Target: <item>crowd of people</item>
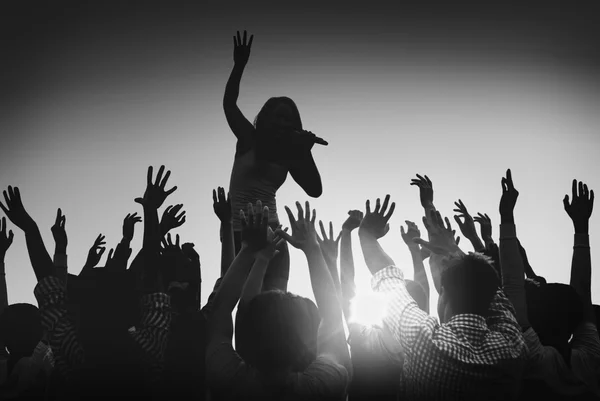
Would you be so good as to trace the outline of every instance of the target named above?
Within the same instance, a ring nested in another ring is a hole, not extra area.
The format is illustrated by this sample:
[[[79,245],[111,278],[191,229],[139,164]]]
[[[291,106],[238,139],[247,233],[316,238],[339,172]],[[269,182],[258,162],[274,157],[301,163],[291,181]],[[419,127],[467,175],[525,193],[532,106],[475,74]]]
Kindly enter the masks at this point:
[[[135,200],[144,212],[125,215],[122,240],[108,252],[104,267],[98,267],[107,245],[101,234],[90,248],[85,266],[77,276],[68,272],[66,216],[58,209],[52,232],[55,243],[53,258],[46,249],[37,223],[28,213],[18,187],[7,186],[0,207],[5,215],[0,222],[0,399],[72,400],[105,397],[120,397],[165,400],[195,399],[226,400],[515,400],[527,399],[600,400],[600,339],[597,328],[600,306],[592,304],[589,226],[595,194],[583,183],[573,179],[571,194],[562,200],[575,229],[570,284],[550,283],[534,272],[517,235],[514,213],[519,194],[509,169],[500,181],[499,196],[500,225],[497,242],[493,237],[493,222],[486,213],[471,214],[460,199],[455,204],[455,223],[474,251],[465,253],[448,217],[443,217],[434,205],[433,183],[427,175],[417,175],[410,184],[418,188],[426,238],[414,221],[406,221],[400,232],[413,260],[413,280],[405,279],[406,266],[397,266],[378,241],[387,234],[397,205],[387,196],[350,211],[339,233],[319,220],[308,202],[296,202],[294,211],[284,206],[287,221],[281,222],[275,195],[289,174],[310,198],[322,195],[321,177],[311,153],[314,145],[328,146],[327,141],[304,129],[295,103],[287,97],[269,98],[252,124],[237,107],[241,79],[250,55],[253,37],[238,33],[234,38],[234,66],[226,87],[223,104],[226,120],[238,140],[229,188],[213,190],[214,213],[220,221],[221,273],[205,305],[201,305],[201,258],[192,242],[183,243],[172,231],[187,222],[182,204],[167,206],[159,219],[159,210],[177,187],[168,188],[170,170],[148,168],[145,193]],[[38,305],[8,303],[4,258],[15,237],[7,222],[22,230],[37,283],[33,289]],[[374,294],[382,294],[383,320],[370,325],[354,317],[353,307],[356,297],[355,272],[352,243],[353,231],[357,233]],[[315,301],[287,291],[290,267],[289,245],[305,254]],[[131,245],[137,222],[143,225],[143,245],[133,259]],[[437,317],[431,315],[428,269],[438,296]]]

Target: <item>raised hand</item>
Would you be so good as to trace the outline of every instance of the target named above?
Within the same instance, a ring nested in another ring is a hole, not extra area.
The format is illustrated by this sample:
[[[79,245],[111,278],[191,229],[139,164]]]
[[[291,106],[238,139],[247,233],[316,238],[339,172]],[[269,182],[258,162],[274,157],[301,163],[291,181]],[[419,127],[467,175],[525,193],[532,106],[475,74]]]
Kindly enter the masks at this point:
[[[472,239],[478,237],[473,217],[469,214],[467,209],[463,202],[459,198],[458,202],[455,202],[456,209],[452,210],[460,214],[454,216],[454,220],[455,220],[464,236],[468,239]],[[460,220],[463,218],[464,222]]]
[[[407,230],[405,231],[403,226],[400,226],[402,239],[403,239],[407,246],[412,247],[419,247],[419,245],[412,240],[415,238],[421,238],[421,235],[417,225],[413,222],[406,220],[405,222],[407,225]]]
[[[130,242],[132,241],[134,234],[134,228],[135,224],[142,221],[142,218],[137,215],[137,213],[132,214],[128,214],[124,219],[123,224],[123,238]]]
[[[147,179],[147,185],[143,198],[135,198],[135,202],[147,207],[157,209],[162,205],[167,197],[177,189],[177,185],[166,192],[165,187],[170,176],[171,172],[167,171],[163,179],[163,173],[165,169],[164,165],[159,168],[155,183],[152,183],[153,169],[152,165],[148,168]]]
[[[106,244],[105,240],[105,236],[100,233],[94,242],[93,246],[89,249],[87,259],[84,268],[91,268],[95,267],[99,263],[102,256],[106,249],[103,245]]]
[[[267,206],[263,208],[261,200],[256,202],[256,206],[254,209],[251,203],[248,202],[247,215],[240,209],[240,214],[242,225],[242,246],[251,251],[256,253],[268,245],[268,226],[269,210]]]
[[[66,253],[67,243],[68,243],[67,236],[65,228],[66,218],[62,213],[60,207],[57,211],[57,214],[55,222],[51,229],[56,246],[56,248]]]
[[[250,35],[249,41],[247,38],[247,33],[244,29],[243,38],[241,36],[239,30],[236,36],[233,37],[234,43],[234,64],[245,66],[248,62],[251,50],[251,46],[253,41],[253,35]]]
[[[588,189],[587,185],[580,181],[573,180],[572,185],[572,199],[569,203],[569,196],[565,195],[563,202],[565,210],[573,222],[576,233],[583,233],[587,234],[589,231],[589,220],[593,211],[594,195],[594,191]]]
[[[417,174],[417,179],[412,179],[410,185],[414,185],[419,187],[420,193],[420,201],[423,208],[427,208],[433,206],[433,198],[434,196],[432,182],[427,175],[423,176]]]
[[[267,245],[257,253],[257,258],[262,258],[269,261],[273,258],[279,253],[281,248],[285,242],[283,238],[275,232],[268,226],[267,235]],[[287,227],[283,232],[287,232]]]
[[[1,262],[4,258],[8,249],[9,249],[13,242],[14,235],[12,229],[7,233],[6,229],[7,225],[6,219],[4,216],[0,221],[0,260]]]
[[[26,231],[36,226],[35,222],[27,212],[22,202],[20,192],[18,187],[9,186],[7,190],[3,191],[4,198],[6,203],[6,206],[0,201],[0,207],[12,223],[24,231]]]
[[[185,211],[183,211],[178,215],[179,212],[183,206],[183,204],[179,204],[174,206],[172,205],[166,208],[163,214],[159,225],[162,234],[165,235],[171,230],[175,228],[179,227],[184,224],[186,220]]]
[[[383,205],[381,205],[380,199],[377,197],[375,209],[372,213],[370,207],[370,200],[366,200],[366,212],[359,227],[359,234],[368,234],[378,239],[386,235],[389,230],[389,224],[388,222],[392,215],[395,209],[395,204],[393,201],[387,214],[386,213],[391,195],[386,195]]]
[[[514,209],[519,193],[515,188],[513,183],[511,171],[509,168],[506,173],[506,177],[503,177],[501,181],[502,189],[503,190],[499,208],[500,213],[501,217],[501,223],[507,223],[511,224],[514,223]]]
[[[214,212],[222,223],[232,223],[232,214],[231,201],[228,193],[225,197],[225,192],[223,187],[218,187],[218,190],[213,190],[213,208]]]
[[[479,213],[474,217],[474,221],[480,224],[481,234],[483,241],[487,244],[493,242],[492,235],[492,225],[490,217],[486,214]]]
[[[352,210],[348,212],[348,217],[342,226],[342,230],[345,230],[350,232],[359,227],[362,220],[364,216],[363,212],[358,210]]]
[[[463,253],[458,246],[458,241],[455,237],[455,232],[452,228],[448,218],[443,219],[439,212],[430,210],[427,217],[423,217],[423,222],[428,232],[430,240],[429,242],[419,238],[414,239],[414,242],[429,250],[433,253],[443,256],[456,253]],[[444,220],[446,224],[444,227]]]
[[[329,236],[328,238],[322,221],[318,221],[323,239],[322,239],[317,235],[317,240],[321,249],[323,256],[326,261],[337,261],[339,249],[338,247],[341,236],[341,231],[334,241],[334,234],[333,225],[331,221],[329,224]]]
[[[284,206],[289,219],[292,231],[291,235],[280,229],[276,230],[276,233],[286,240],[291,245],[298,249],[304,251],[308,250],[311,246],[318,246],[317,232],[315,228],[316,210],[310,211],[310,206],[308,201],[306,201],[304,210],[299,202],[296,202],[298,213],[297,220],[289,208],[290,207]]]
[[[177,242],[173,243],[172,238],[170,233],[169,232],[161,241],[162,247],[162,251],[163,253],[168,252],[180,252],[182,251],[180,245],[180,237],[178,233],[176,236],[176,241]]]

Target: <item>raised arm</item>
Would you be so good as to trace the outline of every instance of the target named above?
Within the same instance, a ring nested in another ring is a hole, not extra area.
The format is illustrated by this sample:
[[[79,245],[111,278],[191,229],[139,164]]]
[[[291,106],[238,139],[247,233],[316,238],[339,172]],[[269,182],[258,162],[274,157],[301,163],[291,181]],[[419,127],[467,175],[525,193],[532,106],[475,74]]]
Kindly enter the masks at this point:
[[[36,223],[27,212],[22,202],[20,192],[18,187],[9,186],[3,193],[6,204],[5,207],[0,201],[0,207],[15,226],[19,227],[24,231],[26,240],[27,247],[31,263],[38,282],[48,276],[53,274],[54,268],[52,260],[44,244],[39,228]]]
[[[87,258],[85,263],[82,269],[79,274],[80,277],[84,276],[90,273],[93,268],[99,263],[102,256],[106,249],[104,246],[106,244],[105,239],[105,235],[99,234],[91,248],[89,249]]]
[[[257,253],[268,244],[268,206],[263,208],[262,202],[257,201],[255,209],[251,204],[248,204],[248,218],[241,210],[242,232],[242,248],[227,271],[223,278],[220,286],[215,295],[209,322],[210,342],[215,346],[221,341],[231,342],[233,334],[233,327],[231,314],[241,295],[246,281]]]
[[[490,217],[486,214],[479,213],[472,219],[480,225],[481,237],[487,250],[495,243],[492,236],[492,225]]]
[[[296,202],[298,213],[297,220],[286,205],[285,209],[289,218],[292,234],[288,234],[280,229],[276,232],[291,245],[303,251],[307,259],[312,288],[322,320],[318,336],[318,351],[321,355],[326,354],[330,356],[338,363],[345,367],[350,377],[352,372],[349,352],[344,333],[342,310],[331,275],[328,269],[317,240],[317,234],[315,226],[316,212],[310,210],[310,204],[306,202],[304,211],[299,202]]]
[[[67,252],[66,252],[68,240],[65,228],[66,220],[66,216],[62,214],[60,207],[57,211],[55,223],[51,228],[51,229],[55,243],[55,249],[53,261],[56,275],[60,278],[61,282],[66,286],[68,274],[67,256]]]
[[[235,248],[233,224],[231,201],[228,194],[226,198],[224,188],[218,186],[218,190],[213,190],[213,208],[214,212],[220,221],[221,251],[221,277],[223,277],[235,258]]]
[[[252,34],[247,41],[247,33],[245,30],[242,38],[238,30],[237,35],[233,37],[234,45],[234,66],[226,85],[223,101],[223,106],[227,122],[230,128],[238,140],[238,150],[242,147],[248,147],[250,143],[254,129],[253,125],[248,121],[239,108],[237,102],[239,96],[240,84],[242,76],[250,55],[253,38]]]
[[[162,205],[167,197],[177,189],[177,185],[169,190],[165,190],[166,185],[171,173],[170,171],[167,171],[163,178],[165,167],[163,164],[159,170],[154,183],[152,182],[153,174],[153,169],[151,165],[148,169],[147,176],[147,185],[143,198],[136,198],[135,202],[141,204],[144,210],[144,232],[143,247],[147,247],[151,249],[160,249],[160,244],[162,237],[159,225],[158,210]]]
[[[8,234],[6,229],[7,225],[5,216],[0,220],[0,317],[8,305],[8,298],[6,282],[5,269],[5,256],[7,251],[10,247],[13,241],[14,237],[13,231],[9,229]],[[0,351],[4,351],[4,344],[0,343]]]
[[[430,305],[429,307],[430,291],[429,284],[422,257],[421,248],[418,244],[413,241],[414,238],[420,238],[421,236],[417,225],[413,222],[406,220],[405,222],[408,227],[405,233],[404,228],[405,227],[401,226],[401,235],[405,243],[408,247],[412,257],[414,272],[414,281],[421,285],[425,293],[427,302],[426,303],[426,312],[429,313]]]
[[[240,301],[240,305],[246,305],[257,295],[261,293],[265,274],[270,262],[279,252],[278,248],[280,248],[285,241],[275,234],[269,226],[267,236],[268,240],[266,246],[261,250],[256,253],[255,260],[249,275],[245,283]]]
[[[592,309],[591,290],[591,259],[589,243],[589,220],[592,214],[594,198],[594,192],[589,190],[586,184],[573,180],[572,187],[572,199],[569,203],[569,196],[565,195],[563,202],[565,210],[573,222],[575,232],[572,263],[571,270],[570,284],[577,292],[585,306],[585,316],[587,320],[595,321],[595,316]]]
[[[389,205],[390,195],[387,195],[382,206],[379,197],[376,201],[376,206],[373,212],[371,212],[370,205],[370,200],[366,200],[366,212],[359,228],[359,236],[365,262],[372,275],[376,274],[387,267],[396,265],[390,256],[383,250],[377,240],[385,235],[389,230],[389,220],[395,209],[395,203],[392,203],[387,214],[385,214]]]
[[[460,199],[455,203],[456,209],[453,210],[458,213],[454,218],[460,229],[465,238],[467,238],[471,243],[475,251],[478,252],[483,253],[486,248],[484,244],[478,235],[473,217],[469,214],[467,209],[463,202]],[[464,222],[460,219],[464,219]]]
[[[524,329],[530,326],[528,318],[527,306],[524,283],[524,266],[519,247],[514,220],[514,208],[516,204],[519,193],[515,188],[512,179],[511,169],[506,171],[506,177],[502,177],[502,195],[499,208],[501,218],[499,255],[502,274],[502,281],[504,292],[514,307],[518,323]]]
[[[347,220],[343,223],[340,242],[340,275],[342,298],[342,307],[347,323],[350,317],[350,306],[352,299],[356,296],[355,271],[352,247],[352,239],[351,235],[352,231],[359,227],[363,217],[363,212],[358,210],[349,211]]]

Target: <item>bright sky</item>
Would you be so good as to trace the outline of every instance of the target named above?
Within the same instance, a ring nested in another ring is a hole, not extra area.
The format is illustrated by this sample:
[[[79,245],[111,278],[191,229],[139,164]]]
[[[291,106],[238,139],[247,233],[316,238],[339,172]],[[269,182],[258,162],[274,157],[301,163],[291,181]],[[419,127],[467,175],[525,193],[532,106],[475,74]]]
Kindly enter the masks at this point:
[[[287,95],[297,102],[306,128],[329,141],[329,147],[315,147],[313,153],[323,178],[323,197],[310,201],[318,216],[339,231],[349,209],[364,209],[365,201],[390,194],[397,205],[390,232],[381,243],[409,278],[413,278],[410,254],[399,235],[404,220],[416,221],[424,234],[417,188],[408,185],[416,173],[426,174],[433,180],[436,204],[443,214],[451,217],[454,201],[462,198],[471,213],[488,212],[494,223],[494,238],[498,240],[500,179],[509,167],[520,195],[515,213],[518,233],[535,271],[551,282],[568,282],[574,230],[561,202],[576,177],[599,191],[600,99],[597,76],[584,57],[573,59],[569,45],[550,37],[546,26],[519,20],[471,25],[456,17],[445,18],[416,11],[413,16],[394,16],[388,9],[350,10],[309,8],[290,19],[282,9],[238,9],[230,15],[231,4],[208,6],[120,13],[118,18],[106,11],[79,9],[38,29],[39,38],[19,39],[22,46],[31,46],[13,66],[14,95],[0,126],[3,130],[0,186],[19,185],[25,206],[40,226],[49,253],[55,249],[50,229],[59,206],[67,216],[69,271],[77,275],[97,234],[104,233],[111,248],[119,242],[124,215],[141,210],[132,200],[144,193],[147,166],[166,165],[172,172],[170,184],[179,188],[164,205],[183,203],[188,223],[176,230],[185,242],[194,242],[201,256],[203,281],[202,302],[206,300],[218,275],[220,258],[219,223],[212,210],[212,188],[228,187],[236,140],[225,122],[221,100],[232,65],[232,36],[238,28],[255,34],[251,59],[242,82],[239,106],[251,121],[269,96]],[[23,233],[11,225],[16,238],[5,259],[10,303],[34,302],[35,278],[27,256]],[[312,297],[305,258],[299,250],[291,249],[290,291]],[[277,194],[280,208],[308,198],[290,177]],[[369,288],[369,277],[356,236],[354,240],[358,287]],[[590,223],[592,254],[600,247],[600,218],[597,210]],[[600,274],[593,274],[593,302],[600,303]],[[135,254],[141,245],[142,225],[138,225],[133,247]],[[463,250],[472,250],[463,238]]]

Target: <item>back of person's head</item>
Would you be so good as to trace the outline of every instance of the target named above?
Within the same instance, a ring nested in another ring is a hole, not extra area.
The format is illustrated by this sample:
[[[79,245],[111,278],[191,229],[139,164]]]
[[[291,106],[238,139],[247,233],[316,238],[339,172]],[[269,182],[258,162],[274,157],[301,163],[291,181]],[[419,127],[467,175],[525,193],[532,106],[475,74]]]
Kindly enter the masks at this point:
[[[251,322],[247,332],[255,346],[248,362],[264,373],[273,372],[279,372],[289,370],[299,372],[303,371],[317,356],[317,336],[320,319],[316,305],[309,299],[285,292],[275,290],[261,293],[252,299],[248,305],[247,311],[247,321]]]
[[[425,291],[422,286],[418,283],[412,280],[405,280],[407,291],[416,302],[420,309],[427,312],[427,306],[428,300]]]
[[[261,132],[268,131],[275,125],[279,124],[281,118],[285,124],[295,129],[302,130],[302,123],[299,111],[294,101],[287,97],[282,96],[280,97],[271,97],[263,106],[255,118],[254,125],[257,131]],[[281,107],[282,113],[278,116],[278,111]]]
[[[568,360],[568,344],[572,335],[576,328],[583,321],[583,304],[575,289],[570,285],[554,283],[539,286],[531,285],[526,286],[526,293],[528,313],[528,320],[543,344],[547,346],[552,346],[559,350]]]
[[[6,347],[11,354],[18,355],[19,357],[31,355],[37,345],[42,340],[43,330],[39,311],[36,306],[25,303],[11,304],[5,309],[0,319],[0,335],[3,340]]]
[[[438,307],[440,318],[447,320],[452,316],[463,314],[474,314],[487,317],[489,313],[489,306],[500,286],[500,280],[492,264],[491,259],[484,255],[477,253],[472,253],[448,260],[446,269],[441,273],[441,293]],[[450,310],[450,314],[441,312],[445,310]]]

